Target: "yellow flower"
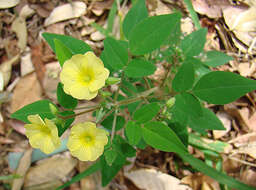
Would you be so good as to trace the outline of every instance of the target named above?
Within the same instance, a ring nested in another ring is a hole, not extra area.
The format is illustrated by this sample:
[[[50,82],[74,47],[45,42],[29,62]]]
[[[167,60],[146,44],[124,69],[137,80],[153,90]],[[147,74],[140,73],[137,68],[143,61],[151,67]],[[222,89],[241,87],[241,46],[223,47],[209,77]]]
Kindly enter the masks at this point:
[[[36,115],[32,115],[28,116],[28,120],[32,123],[31,124],[27,124],[24,126],[26,130],[25,134],[29,139],[30,145],[34,148],[38,148],[43,152],[47,154],[51,153],[52,152],[60,146],[61,142],[59,137],[58,136],[58,131],[56,126],[52,120],[47,119],[46,118],[44,122],[38,114]]]
[[[105,80],[109,77],[109,73],[108,69],[104,68],[103,62],[92,52],[87,52],[83,55],[79,54],[73,56],[68,60],[64,62],[63,68],[60,74],[60,79],[64,86],[64,92],[78,99],[83,99],[90,100],[97,96],[98,90],[105,85]]]
[[[74,125],[71,129],[71,133],[68,140],[67,146],[70,151],[72,155],[76,157],[82,161],[93,161],[97,159],[103,152],[104,150],[104,146],[107,144],[108,140],[108,136],[107,138],[108,132],[104,131],[106,130],[96,128],[96,124],[91,122],[86,122],[84,123],[80,123],[76,125]]]

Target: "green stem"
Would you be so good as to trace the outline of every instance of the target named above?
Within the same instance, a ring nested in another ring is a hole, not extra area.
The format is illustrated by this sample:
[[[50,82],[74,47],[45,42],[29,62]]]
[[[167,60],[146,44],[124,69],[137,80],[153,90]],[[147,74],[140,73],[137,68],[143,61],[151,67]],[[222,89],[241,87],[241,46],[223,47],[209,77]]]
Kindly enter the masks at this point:
[[[100,105],[98,105],[90,109],[83,111],[79,113],[74,114],[66,116],[65,116],[58,115],[58,117],[65,120],[73,118],[77,116],[82,115],[86,113],[88,113],[94,111],[95,111],[95,110],[100,108]]]
[[[192,21],[194,22],[196,29],[200,29],[201,27],[199,19],[197,13],[196,13],[190,0],[184,0],[184,2],[186,5],[189,12],[191,16]]]
[[[113,139],[115,134],[116,123],[117,117],[117,113],[118,109],[115,109],[114,117],[113,122],[111,134],[111,143]]]
[[[115,101],[117,100],[117,96],[120,89],[120,84],[118,89],[115,94],[114,103],[112,105],[114,108],[115,109],[117,110],[119,106],[129,104],[135,102],[148,96],[152,93],[159,89],[158,87],[155,87],[141,93],[137,96],[132,98],[119,101]],[[80,115],[94,111],[100,108],[101,106],[99,103],[98,105],[90,107],[90,109],[88,109],[79,113],[73,114],[74,115],[64,116],[58,115],[58,117],[65,120],[68,119],[73,118]]]

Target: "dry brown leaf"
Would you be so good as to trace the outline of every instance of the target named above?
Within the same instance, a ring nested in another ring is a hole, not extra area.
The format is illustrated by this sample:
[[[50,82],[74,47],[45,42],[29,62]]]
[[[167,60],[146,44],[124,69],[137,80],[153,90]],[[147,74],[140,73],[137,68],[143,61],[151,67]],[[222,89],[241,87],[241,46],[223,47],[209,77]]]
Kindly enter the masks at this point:
[[[149,12],[151,16],[152,15],[156,15],[171,14],[172,12],[172,11],[167,5],[163,3],[159,0],[156,0],[155,3],[155,5],[154,10]]]
[[[4,62],[0,65],[0,72],[2,76],[3,80],[3,87],[7,85],[8,84],[11,77],[11,75],[12,65],[18,62],[20,58],[20,55],[19,54],[15,56],[9,60]],[[1,89],[2,91],[2,88]]]
[[[226,130],[213,130],[213,133],[214,139],[218,139],[226,135],[231,129],[231,120],[232,118],[227,113],[223,112],[219,112],[215,115],[219,118]]]
[[[241,169],[241,165],[243,164],[239,162],[234,160],[229,159],[228,155],[223,155],[223,163],[222,161],[223,166],[223,170],[228,173],[235,173],[240,171]],[[234,155],[234,157],[238,157],[240,155]]]
[[[37,185],[26,187],[22,188],[25,190],[54,190],[63,184],[61,180],[51,180],[53,181],[49,181],[49,182]]]
[[[181,184],[181,181],[177,178],[170,175],[165,174],[152,169],[140,169],[142,170],[138,170],[125,173],[124,175],[128,178],[138,187],[145,190],[169,190],[173,189],[178,190],[191,190],[191,188],[185,185]]]
[[[104,36],[101,32],[97,31],[93,33],[90,35],[90,36],[93,41],[103,41],[101,40],[105,39],[105,34]]]
[[[80,180],[80,182],[81,190],[94,190],[96,188],[96,184],[92,175],[89,176]],[[84,171],[90,167],[91,165],[91,163],[89,162],[83,162],[79,161],[79,171],[80,173]]]
[[[256,187],[256,174],[255,170],[251,169],[247,169],[249,170],[246,170],[242,173],[241,178],[242,178],[241,180],[245,183],[252,186]]]
[[[31,164],[31,158],[32,152],[32,148],[31,148],[27,150],[24,154],[22,158],[20,159],[18,167],[16,171],[16,175],[17,174],[24,177],[22,177],[23,178],[14,179],[13,182],[12,186],[12,190],[20,190],[22,187],[24,182],[24,178],[25,174],[26,174]]]
[[[26,6],[23,6],[20,12],[19,16],[25,19],[26,19],[32,16],[35,12],[34,10],[29,7],[29,5],[24,5]]]
[[[73,158],[66,156],[57,156],[45,159],[40,162],[35,166],[30,168],[27,174],[25,179],[24,186],[27,188],[31,186],[33,186],[45,184],[58,180],[62,180],[66,178],[75,167],[77,163],[77,160]]]
[[[21,57],[20,69],[21,71],[21,76],[24,76],[34,71],[35,70],[33,64],[31,60],[31,53],[29,52],[27,53]]]
[[[252,142],[251,142],[247,144],[244,144],[244,146],[238,148],[238,150],[234,150],[236,153],[245,154],[249,155],[255,159],[256,159],[256,141]]]
[[[206,188],[210,188],[214,190],[220,190],[220,188],[218,182],[209,177],[204,175],[200,173],[196,173],[185,177],[181,180],[181,182],[188,185],[194,190],[202,190],[201,187],[204,183],[204,187]],[[203,189],[205,190],[207,189]]]
[[[11,111],[12,113],[16,111],[26,105],[41,99],[42,90],[38,81],[35,73],[30,73],[32,74],[27,75],[19,80],[14,90],[13,95],[11,102]]]
[[[43,43],[39,43],[41,44],[35,44],[35,45],[31,47],[31,56],[32,62],[34,66],[37,78],[38,78],[39,83],[41,86],[42,87],[45,71],[45,66],[42,59],[43,59]]]
[[[210,18],[218,18],[222,17],[222,10],[227,7],[231,5],[230,4],[229,0],[210,0],[212,1],[206,0],[192,0],[193,8],[194,6],[195,11],[201,14],[206,15]]]
[[[81,36],[84,36],[92,34],[94,32],[95,32],[96,29],[92,27],[88,26],[89,27],[83,27],[83,29],[81,31]]]
[[[80,180],[80,186],[81,190],[107,190],[109,189],[108,186],[103,188],[99,182],[101,179],[100,172],[96,172],[89,176]],[[94,162],[83,162],[79,161],[78,168],[78,169],[80,173],[84,171],[90,167],[93,163]]]
[[[59,6],[54,9],[51,13],[49,17],[45,20],[44,25],[47,26],[55,23],[58,22],[70,19],[79,17],[85,14],[86,10],[86,4],[82,2],[72,2],[72,3]]]
[[[64,29],[67,24],[66,22],[59,22],[61,23],[56,23],[51,25],[46,28],[46,32],[58,34],[64,34],[65,29],[64,31]]]
[[[0,137],[0,144],[11,144],[15,143],[15,141],[11,139],[3,137]]]
[[[18,42],[18,46],[21,50],[22,51],[26,48],[27,40],[27,33],[26,22],[24,18],[22,17],[18,17],[13,21],[11,29],[12,27],[12,29],[16,34],[19,41]]]
[[[237,68],[240,74],[241,75],[245,77],[251,76],[255,71],[256,67],[256,63],[254,62],[250,63],[246,62],[248,63],[239,63],[238,68]]]
[[[58,62],[54,62],[52,63],[46,64],[45,68],[46,70],[43,82],[43,86],[45,93],[49,98],[53,100],[57,100],[56,93],[56,89],[59,82],[60,81],[58,76],[61,69],[59,64]]]
[[[97,16],[101,16],[103,14],[104,10],[106,10],[110,9],[114,1],[115,0],[107,0],[103,1],[93,1],[90,7],[88,8]]]
[[[255,132],[256,132],[256,113],[255,111],[249,119],[248,124],[249,129]]]
[[[232,116],[237,119],[241,126],[244,131],[248,131],[251,128],[249,122],[250,112],[248,108],[247,107],[243,107],[240,109],[237,108],[234,103],[229,103],[231,104],[226,104],[224,107],[225,111]]]
[[[248,52],[250,53],[254,50],[256,49],[256,44],[254,43],[256,36],[256,13],[255,15],[256,10],[256,6],[254,5],[250,7],[250,8],[242,6],[235,6],[229,7],[223,10],[223,15],[226,23],[230,29],[231,30],[232,30],[236,37],[237,38],[247,46],[247,47],[246,47],[234,38],[232,38],[232,39],[235,44],[241,51],[246,52],[248,51],[248,50],[248,46],[250,51]]]
[[[52,2],[47,2],[49,3],[32,4],[31,7],[32,8],[36,11],[39,16],[45,18],[49,16],[51,12],[54,8],[54,3]]]
[[[21,0],[1,0],[0,3],[0,9],[4,9],[13,7],[17,5],[20,1]]]
[[[194,31],[194,27],[192,19],[188,17],[184,18],[182,18],[181,21],[181,30],[183,34],[184,32],[184,35],[187,35],[193,32]]]
[[[229,16],[225,14],[225,10],[224,12],[224,16],[225,20],[227,23],[230,29],[233,30],[241,31],[246,32],[255,32],[256,30],[256,7],[252,7],[246,10],[242,10],[239,14],[235,15],[235,14],[230,15],[231,17],[230,19]],[[232,10],[234,10],[233,8]]]
[[[25,133],[24,122],[18,120],[12,119],[8,121],[8,125],[12,127],[14,130],[23,135],[25,135]]]

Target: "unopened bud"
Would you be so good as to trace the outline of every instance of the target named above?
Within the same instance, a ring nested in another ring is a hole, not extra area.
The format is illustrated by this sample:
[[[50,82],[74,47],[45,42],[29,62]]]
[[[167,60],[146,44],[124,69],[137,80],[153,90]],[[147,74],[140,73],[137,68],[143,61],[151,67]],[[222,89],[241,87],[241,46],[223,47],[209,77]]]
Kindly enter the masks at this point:
[[[100,94],[104,97],[108,97],[112,95],[113,94],[107,91],[100,91]]]
[[[49,107],[51,111],[51,112],[53,115],[57,115],[58,114],[58,110],[54,104],[50,103],[49,102]]]
[[[117,84],[122,80],[119,78],[114,77],[110,77],[106,80],[106,84],[110,85]]]
[[[169,108],[171,108],[175,103],[175,98],[173,97],[171,98],[166,102],[166,106]]]

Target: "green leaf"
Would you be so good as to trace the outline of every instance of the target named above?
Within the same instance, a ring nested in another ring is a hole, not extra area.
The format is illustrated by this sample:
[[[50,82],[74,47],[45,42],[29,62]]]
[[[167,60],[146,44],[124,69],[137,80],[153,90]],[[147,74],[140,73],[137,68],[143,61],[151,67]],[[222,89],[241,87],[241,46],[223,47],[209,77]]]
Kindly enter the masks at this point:
[[[156,66],[153,64],[145,60],[141,59],[133,59],[128,65],[125,69],[125,75],[132,78],[137,78],[146,76],[150,75],[154,73],[156,69]]]
[[[115,0],[112,5],[111,9],[108,16],[107,23],[107,31],[110,33],[112,33],[114,21],[116,15],[117,9],[117,4]]]
[[[202,108],[198,99],[193,96],[192,94],[186,93],[182,93],[175,96],[175,102],[174,106],[182,111],[184,115],[187,115],[193,117],[198,117],[202,115]]]
[[[168,38],[166,45],[170,45],[176,48],[180,42],[181,40],[181,33],[182,35],[181,28],[181,20],[178,20],[173,27],[172,31],[169,37]]]
[[[57,87],[57,99],[59,103],[59,104],[65,108],[69,109],[73,109],[77,106],[78,102],[77,99],[76,99],[69,95],[64,92],[63,88],[63,84],[61,83],[59,83]]]
[[[209,68],[209,67],[204,64],[203,63],[202,61],[196,58],[192,57],[186,57],[186,60],[184,61],[188,61],[193,64],[195,71],[195,79],[194,83],[198,81],[202,76],[208,73],[212,72]]]
[[[113,122],[114,116],[114,114],[112,114],[105,118],[101,123],[102,126],[107,129],[111,131],[112,129]],[[119,116],[117,116],[116,122],[116,126],[115,130],[117,131],[123,128],[125,123],[125,119],[123,117]]]
[[[165,41],[175,28],[176,24],[181,18],[181,14],[179,13],[176,13],[172,14],[162,15],[150,17],[143,20],[135,26],[131,32],[130,31],[129,44],[130,50],[133,55],[142,55],[150,52],[160,47],[163,43]]]
[[[66,183],[62,185],[57,188],[56,189],[56,190],[60,190],[65,188],[76,182],[77,182],[84,178],[101,169],[101,162],[96,162],[87,169],[84,171],[73,177],[72,178],[71,180]]]
[[[189,56],[190,57],[195,56],[201,53],[203,50],[206,40],[207,29],[205,28],[203,28],[198,30],[194,32],[193,32],[185,37],[181,42],[181,49],[183,52],[185,56]]]
[[[61,123],[56,123],[56,124],[58,128],[58,135],[61,136],[69,127],[71,125],[75,119],[75,117],[74,117],[64,120],[63,119]],[[75,112],[71,111],[62,111],[64,112],[60,112],[57,114],[64,117],[66,116],[70,116],[75,114]]]
[[[136,87],[135,87],[133,83],[132,83],[127,80],[122,80],[121,86],[121,90],[128,96],[134,96],[138,91]]]
[[[135,146],[140,149],[144,149],[148,146],[147,145],[143,138],[141,138],[141,139],[137,145]]]
[[[224,53],[217,51],[210,51],[206,52],[207,59],[203,62],[206,65],[212,67],[216,67],[222,65],[223,65],[228,62],[234,59],[232,58],[234,57],[229,56]]]
[[[251,187],[238,181],[231,177],[226,175],[223,173],[219,172],[215,169],[207,165],[202,161],[194,157],[188,153],[183,153],[185,154],[179,154],[179,155],[183,160],[187,162],[195,169],[201,172],[218,181],[219,183],[224,184],[232,188],[244,190],[255,190],[255,187]]]
[[[11,174],[13,175],[1,176],[0,177],[0,181],[3,180],[3,181],[6,180],[12,180],[20,178],[21,178],[23,177],[17,174]]]
[[[106,162],[109,166],[112,166],[113,163],[118,155],[118,154],[114,149],[110,149],[106,151],[105,152],[104,154]]]
[[[153,121],[151,122],[146,123],[142,129],[143,139],[144,137],[145,142],[154,148],[158,149],[162,151],[170,152],[183,153],[187,151],[185,146],[173,131],[173,130],[161,122]]]
[[[180,92],[188,90],[191,88],[192,88],[194,81],[195,77],[195,73],[194,68],[192,63],[188,62],[184,62],[180,67],[172,82],[172,86],[173,88],[176,92]]]
[[[65,61],[71,58],[73,54],[70,49],[65,46],[60,40],[56,39],[54,39],[54,43],[57,57],[60,65],[62,67]]]
[[[140,126],[139,125],[132,121],[128,121],[128,122],[126,126],[125,131],[128,141],[131,145],[137,145],[141,139],[142,135],[142,130]]]
[[[44,32],[42,35],[46,41],[47,41],[51,48],[54,52],[56,55],[56,51],[54,43],[54,39],[57,39],[63,43],[69,49],[70,49],[73,54],[84,54],[89,51],[92,51],[89,45],[87,45],[84,41],[80,40],[77,39],[70,36],[63,35],[51,33]]]
[[[110,71],[110,75],[116,70],[112,68],[111,65],[112,63],[110,58],[109,60],[109,58],[106,51],[103,50],[100,56],[100,58],[103,62],[104,63],[104,67],[108,69]]]
[[[224,153],[226,149],[230,147],[231,145],[228,143],[216,140],[211,140],[207,138],[203,138],[198,135],[197,135],[194,133],[190,133],[189,136],[189,144],[201,150],[210,150],[220,154]]]
[[[126,48],[121,44],[121,42],[109,37],[104,40],[104,58],[107,63],[107,65],[109,65],[115,70],[120,70],[124,67],[123,66],[127,64],[128,60],[128,52]]]
[[[139,123],[144,123],[151,120],[157,115],[160,110],[160,107],[157,102],[156,104],[155,102],[153,103],[151,103],[143,106],[139,109],[135,111],[133,116],[133,120],[135,120]]]
[[[188,146],[188,131],[187,126],[180,123],[173,123],[169,122],[168,125],[175,133],[186,147]]]
[[[234,101],[247,93],[256,89],[256,81],[245,78],[237,74],[230,72],[219,71],[215,71],[210,73],[209,73],[200,78],[200,80],[198,81],[193,89],[193,93],[199,98],[209,103],[216,104],[221,104],[221,105],[229,103]]]
[[[57,111],[57,107],[51,101],[47,100],[40,100],[28,105],[27,105],[15,112],[11,114],[11,118],[17,119],[22,121],[26,123],[30,123],[27,118],[30,115],[34,115],[39,114],[42,119],[46,118],[50,119],[55,118],[52,108],[53,106]]]
[[[113,165],[109,166],[103,156],[101,156],[101,167],[102,185],[103,187],[107,185],[116,175],[119,171],[124,165],[126,162],[126,158],[122,155],[118,155],[115,160],[112,164]]]
[[[145,0],[139,0],[134,4],[125,17],[124,21],[123,22],[123,31],[127,39],[129,39],[130,34],[132,30],[139,22],[148,17],[148,13],[147,8],[145,2]]]
[[[206,133],[205,130],[225,130],[225,129],[222,123],[218,118],[211,110],[204,108],[202,108],[202,115],[199,117],[190,117],[189,122],[188,120],[188,125],[194,130],[200,133]]]
[[[114,137],[112,146],[114,150],[118,152],[119,154],[124,156],[127,157],[134,157],[136,154],[136,150],[128,143],[127,142],[127,141],[120,136],[119,135],[115,135],[115,137]]]

